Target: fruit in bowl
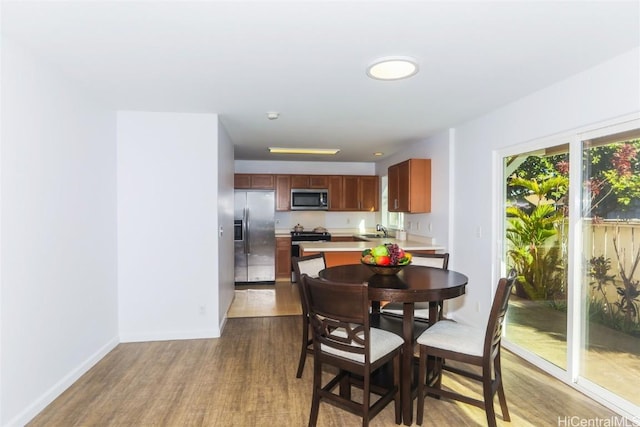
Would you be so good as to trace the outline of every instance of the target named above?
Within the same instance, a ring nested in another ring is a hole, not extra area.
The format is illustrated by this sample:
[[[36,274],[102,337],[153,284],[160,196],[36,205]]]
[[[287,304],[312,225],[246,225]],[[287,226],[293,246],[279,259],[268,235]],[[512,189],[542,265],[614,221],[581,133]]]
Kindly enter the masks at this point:
[[[369,249],[365,249],[362,253],[361,262],[371,268],[376,274],[395,274],[411,262],[411,254],[405,251],[396,244],[386,243]]]

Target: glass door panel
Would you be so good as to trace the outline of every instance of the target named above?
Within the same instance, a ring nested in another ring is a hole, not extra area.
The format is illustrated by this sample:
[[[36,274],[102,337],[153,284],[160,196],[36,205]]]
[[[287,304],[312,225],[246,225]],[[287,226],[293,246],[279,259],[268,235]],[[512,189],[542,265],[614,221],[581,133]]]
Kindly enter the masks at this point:
[[[640,376],[640,165],[638,157],[640,152],[640,129],[629,132],[583,141],[582,147],[583,171],[583,185],[581,209],[583,242],[582,294],[584,298],[580,367],[579,371],[581,376],[616,395],[636,405],[640,405],[640,396],[637,391],[637,380]]]
[[[569,165],[568,144],[505,157],[503,162],[505,182],[505,256],[507,269],[515,268],[518,275],[515,294],[510,299],[505,337],[511,342],[564,369],[567,363],[567,271],[568,207],[566,200],[569,182]]]

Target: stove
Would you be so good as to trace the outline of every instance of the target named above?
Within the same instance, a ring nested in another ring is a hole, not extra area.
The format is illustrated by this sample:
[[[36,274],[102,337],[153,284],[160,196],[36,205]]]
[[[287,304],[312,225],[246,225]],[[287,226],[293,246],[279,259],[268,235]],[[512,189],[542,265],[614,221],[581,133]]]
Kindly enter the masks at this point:
[[[300,242],[322,242],[331,241],[331,234],[328,232],[319,232],[307,231],[297,232],[291,231],[291,256],[296,257],[300,256],[300,250],[299,246]],[[295,274],[292,266],[291,271],[292,282],[296,282]]]
[[[331,234],[327,232],[319,232],[307,231],[297,232],[293,231],[295,232],[291,232],[291,236],[292,242],[297,241],[295,242],[306,241],[331,241]]]

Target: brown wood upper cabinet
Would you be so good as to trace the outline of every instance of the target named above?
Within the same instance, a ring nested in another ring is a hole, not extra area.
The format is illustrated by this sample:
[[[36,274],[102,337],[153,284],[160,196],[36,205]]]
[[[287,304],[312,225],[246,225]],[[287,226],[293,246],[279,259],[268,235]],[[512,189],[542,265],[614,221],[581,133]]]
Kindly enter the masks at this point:
[[[327,189],[329,184],[329,176],[325,175],[291,175],[291,188],[296,189]]]
[[[343,175],[342,196],[342,210],[351,211],[375,211],[379,210],[379,180],[377,176],[351,176]]]
[[[253,174],[235,174],[235,189],[275,189],[276,195],[276,211],[290,211],[290,205],[291,189],[329,189],[329,211],[379,211],[379,177],[374,175],[289,175]]]
[[[388,172],[388,207],[390,212],[425,213],[431,212],[431,159],[411,159],[389,167]]]
[[[329,205],[329,211],[340,211],[344,209],[343,205],[344,205],[342,194],[343,194],[343,177],[339,175],[328,176],[328,179]]]
[[[286,211],[290,210],[290,199],[291,179],[291,175],[277,175],[275,179],[276,179],[276,211]]]
[[[234,174],[234,188],[239,189],[267,189],[271,190],[275,189],[275,176],[270,174]]]

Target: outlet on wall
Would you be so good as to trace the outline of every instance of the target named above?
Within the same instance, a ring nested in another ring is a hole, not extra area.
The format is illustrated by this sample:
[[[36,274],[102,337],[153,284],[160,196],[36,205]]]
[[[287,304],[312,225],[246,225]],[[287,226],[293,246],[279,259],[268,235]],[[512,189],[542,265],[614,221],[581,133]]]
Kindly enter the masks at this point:
[[[201,315],[205,315],[206,313],[206,307],[205,305],[201,305],[200,307],[199,305],[199,314]]]
[[[407,221],[407,228],[409,231],[412,227],[412,223],[411,221]]]
[[[420,230],[420,223],[418,220],[416,223],[416,230]]]

